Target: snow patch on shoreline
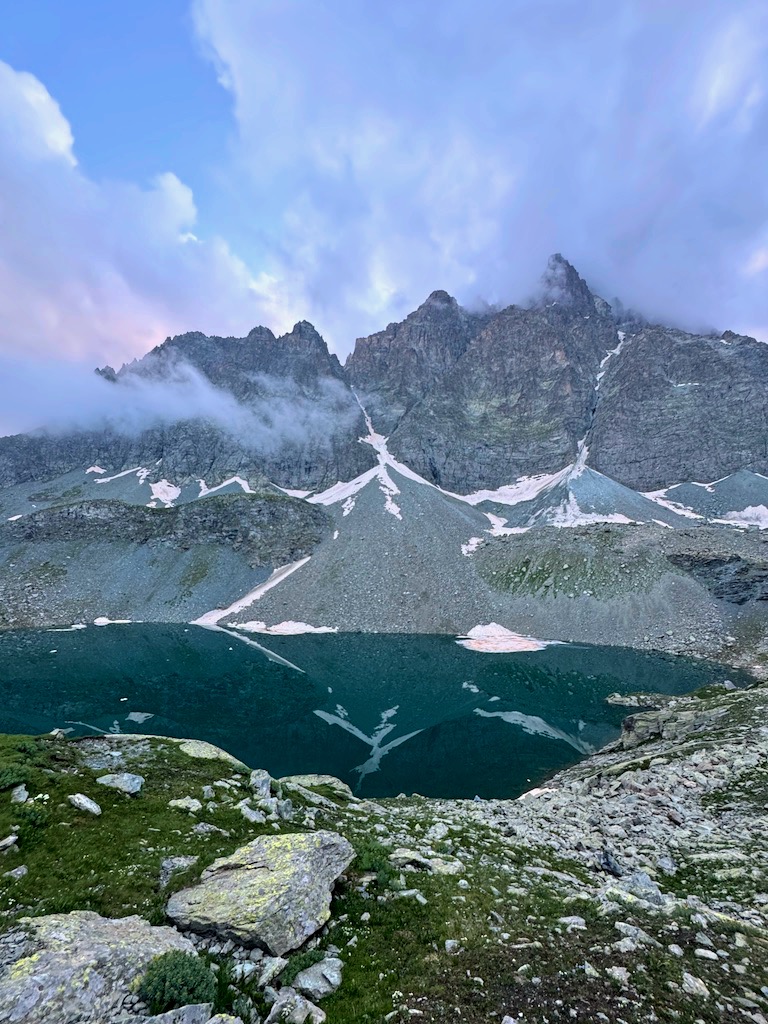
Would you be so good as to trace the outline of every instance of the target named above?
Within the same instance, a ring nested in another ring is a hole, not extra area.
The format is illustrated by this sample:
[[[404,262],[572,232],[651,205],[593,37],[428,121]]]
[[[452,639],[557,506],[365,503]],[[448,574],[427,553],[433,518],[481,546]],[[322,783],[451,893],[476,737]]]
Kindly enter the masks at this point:
[[[321,626],[317,627],[306,623],[289,620],[268,627],[265,622],[255,620],[243,623],[227,623],[228,627],[254,633],[273,635],[297,635],[311,633],[338,633],[338,627]]]
[[[277,568],[268,579],[226,608],[222,609],[214,609],[192,621],[192,625],[211,626],[218,624],[220,620],[227,616],[235,615],[257,601],[267,592],[309,561],[311,556],[307,556],[296,562]]]
[[[485,625],[479,625],[470,630],[466,635],[457,637],[455,642],[467,649],[487,653],[500,653],[524,651],[539,651],[560,641],[541,640],[536,638],[515,633],[496,623],[490,623]]]

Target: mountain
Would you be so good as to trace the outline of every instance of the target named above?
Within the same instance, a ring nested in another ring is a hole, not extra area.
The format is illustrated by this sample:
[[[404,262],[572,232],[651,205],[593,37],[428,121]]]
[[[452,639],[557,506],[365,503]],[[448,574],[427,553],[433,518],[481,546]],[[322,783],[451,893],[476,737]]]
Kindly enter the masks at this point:
[[[45,625],[118,618],[197,622],[246,639],[248,633],[313,629],[461,633],[492,622],[521,634],[701,653],[768,669],[768,561],[762,527],[768,526],[768,347],[746,337],[694,335],[646,322],[597,296],[562,255],[550,259],[539,293],[528,305],[470,311],[439,290],[401,322],[358,342],[344,367],[306,321],[281,338],[259,327],[242,339],[180,334],[120,370],[99,370],[116,412],[106,423],[58,434],[44,431],[0,439],[0,627]]]

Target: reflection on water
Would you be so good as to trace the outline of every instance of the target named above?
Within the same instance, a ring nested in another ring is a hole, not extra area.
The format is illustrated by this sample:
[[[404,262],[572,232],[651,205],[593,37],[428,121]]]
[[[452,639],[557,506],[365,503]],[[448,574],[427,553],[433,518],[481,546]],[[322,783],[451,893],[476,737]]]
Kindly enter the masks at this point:
[[[226,748],[252,766],[265,768],[275,776],[301,772],[329,773],[345,780],[360,794],[378,796],[417,792],[433,796],[513,796],[615,737],[625,710],[603,702],[607,693],[643,690],[677,694],[723,677],[717,666],[617,649],[561,645],[534,652],[488,654],[460,648],[450,636],[343,634],[268,637],[266,645],[228,629],[177,625],[131,624],[70,631],[28,631],[0,633],[0,732],[45,732],[59,726],[80,734],[99,732],[137,732],[202,738]]]

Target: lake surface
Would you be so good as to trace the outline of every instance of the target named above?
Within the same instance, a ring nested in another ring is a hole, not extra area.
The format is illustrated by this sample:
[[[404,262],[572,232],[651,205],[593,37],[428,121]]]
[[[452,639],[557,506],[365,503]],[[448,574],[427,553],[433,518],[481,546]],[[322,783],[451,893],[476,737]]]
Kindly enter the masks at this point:
[[[606,704],[604,698],[613,691],[681,693],[727,676],[739,682],[738,673],[710,664],[613,648],[561,645],[526,653],[482,653],[461,648],[450,636],[356,634],[248,637],[229,631],[182,625],[130,624],[65,631],[24,631],[0,633],[0,732],[43,733],[60,726],[78,735],[106,732],[142,733],[205,739],[230,751],[252,767],[264,767],[274,776],[303,772],[328,773],[346,780],[359,795],[386,796],[401,793],[457,797],[512,797],[616,737],[627,709]]]

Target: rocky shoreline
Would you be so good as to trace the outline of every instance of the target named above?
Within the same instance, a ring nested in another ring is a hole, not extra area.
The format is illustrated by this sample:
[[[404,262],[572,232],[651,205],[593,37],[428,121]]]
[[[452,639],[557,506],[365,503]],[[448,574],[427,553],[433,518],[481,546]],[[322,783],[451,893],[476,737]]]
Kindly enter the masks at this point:
[[[743,691],[714,686],[685,697],[664,698],[629,715],[618,741],[515,801],[450,801],[411,797],[360,802],[337,780],[317,775],[274,780],[205,743],[140,736],[107,736],[87,739],[2,737],[0,745],[0,913],[0,1018],[26,1023],[201,1024],[216,1021],[448,1021],[677,1021],[683,1024],[768,1020],[768,687],[758,685]],[[174,949],[203,961],[216,981],[215,997],[154,1017],[139,995],[141,978],[157,954]]]

